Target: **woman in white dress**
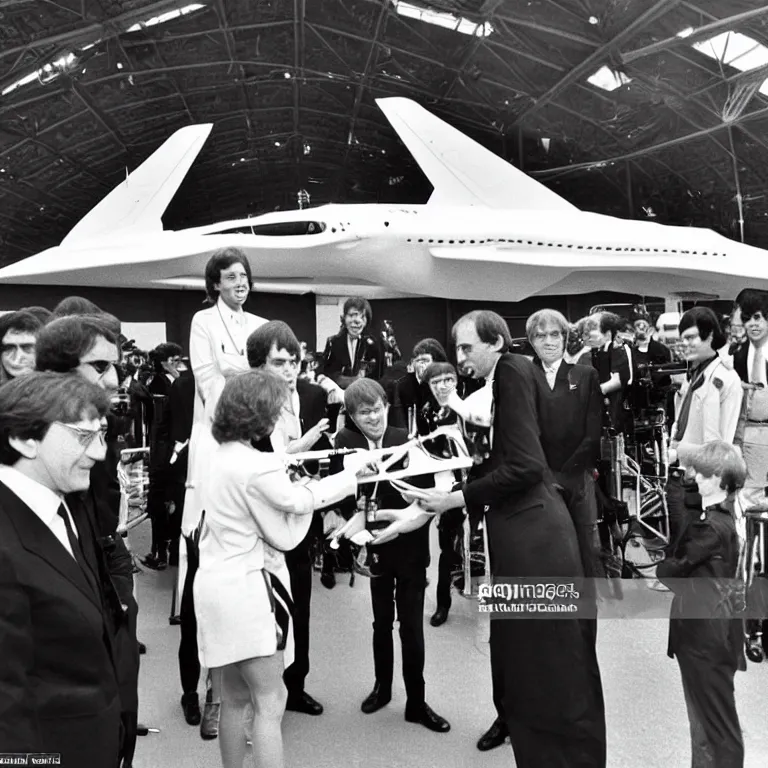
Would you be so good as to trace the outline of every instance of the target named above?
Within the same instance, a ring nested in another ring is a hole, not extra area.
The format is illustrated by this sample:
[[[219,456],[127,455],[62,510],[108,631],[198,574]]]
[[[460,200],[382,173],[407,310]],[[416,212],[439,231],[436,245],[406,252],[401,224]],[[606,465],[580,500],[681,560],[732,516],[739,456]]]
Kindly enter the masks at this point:
[[[286,699],[282,670],[292,662],[293,642],[290,620],[290,579],[282,553],[296,547],[307,534],[314,509],[333,504],[356,493],[357,477],[353,468],[319,481],[292,483],[281,454],[259,452],[252,444],[271,434],[289,395],[287,384],[272,373],[256,370],[229,378],[219,398],[211,431],[218,446],[206,457],[210,479],[203,487],[204,516],[201,524],[200,562],[193,586],[198,628],[200,664],[219,673],[221,688],[219,742],[224,768],[242,768],[246,750],[246,720],[252,707],[252,728],[248,731],[253,747],[253,765],[262,768],[283,768],[281,725]],[[353,465],[361,469],[365,457],[353,456]]]

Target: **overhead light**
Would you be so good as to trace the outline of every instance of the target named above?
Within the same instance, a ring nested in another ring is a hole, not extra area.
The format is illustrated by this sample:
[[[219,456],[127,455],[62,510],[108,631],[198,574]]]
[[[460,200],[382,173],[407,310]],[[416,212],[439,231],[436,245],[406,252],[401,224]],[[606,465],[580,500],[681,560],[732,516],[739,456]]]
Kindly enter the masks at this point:
[[[284,78],[286,79],[290,79],[291,77],[291,73],[287,72],[284,73]]]
[[[727,31],[707,40],[693,43],[692,47],[701,53],[711,58],[742,71],[748,71],[768,64],[768,48],[750,37],[741,33]]]
[[[164,23],[207,7],[203,4],[197,3],[193,3],[150,18],[144,21],[136,23],[127,28],[126,32],[135,32],[145,28]]]
[[[607,91],[612,91],[630,82],[632,80],[623,73],[611,69],[607,66],[604,66],[587,79],[589,82],[597,87]]]
[[[599,24],[599,19],[595,16],[590,16],[588,21],[591,25],[595,25]]]
[[[401,0],[390,0],[398,15],[419,20],[425,23],[431,24],[455,31],[467,35],[481,37],[489,37],[494,31],[494,27],[488,22],[478,23],[451,13],[429,9]]]
[[[684,39],[690,36],[694,31],[694,27],[688,27],[678,32],[676,36],[679,38]]]
[[[243,157],[241,157],[240,160],[241,164],[243,162],[245,162],[245,158]]]
[[[305,142],[303,146],[303,154],[306,156],[310,155],[311,151],[311,145],[307,142]]]
[[[77,56],[73,51],[52,61],[14,82],[5,88],[0,95],[4,96],[12,92],[22,86],[28,84],[37,80],[42,83],[49,83],[63,72],[71,69],[76,62]]]
[[[281,142],[277,141],[275,141],[274,144],[275,147],[281,147]]]
[[[120,62],[116,62],[118,63],[116,65],[117,69],[122,70],[124,65]]]

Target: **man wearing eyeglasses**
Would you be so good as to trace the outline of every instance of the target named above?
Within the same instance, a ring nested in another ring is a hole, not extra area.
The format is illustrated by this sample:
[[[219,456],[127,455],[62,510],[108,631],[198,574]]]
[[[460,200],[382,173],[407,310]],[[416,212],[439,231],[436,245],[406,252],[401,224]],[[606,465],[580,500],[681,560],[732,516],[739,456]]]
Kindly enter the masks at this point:
[[[109,615],[121,611],[119,597],[105,587],[109,580],[100,554],[95,523],[83,502],[82,493],[88,489],[92,467],[105,459],[105,428],[109,399],[100,388],[61,374],[33,372],[0,387],[0,753],[56,753],[64,766],[117,766],[120,741],[120,701]]]
[[[246,349],[250,368],[269,370],[288,383],[290,394],[267,445],[261,445],[259,449],[290,453],[331,449],[331,444],[325,434],[330,426],[326,413],[327,395],[321,387],[298,377],[301,351],[300,343],[288,324],[280,321],[270,321],[261,326],[247,337]],[[322,535],[322,517],[316,511],[307,537],[294,549],[284,554],[291,580],[291,590],[294,603],[293,624],[295,649],[294,662],[284,671],[284,681],[288,691],[286,709],[310,715],[321,715],[324,707],[305,690],[305,681],[309,671],[309,628],[312,576],[313,541]]]
[[[133,562],[122,537],[117,532],[120,504],[120,489],[117,477],[117,467],[120,459],[119,444],[108,438],[105,460],[92,467],[87,501],[96,521],[110,581],[120,598],[123,616],[117,617],[112,626],[116,662],[122,709],[121,715],[124,735],[121,747],[122,768],[129,768],[132,762],[136,738],[138,702],[139,651],[136,630],[138,607],[133,594]],[[116,330],[109,316],[66,316],[53,321],[43,328],[37,339],[37,370],[75,374],[102,389],[108,397],[114,396],[119,384],[118,369],[120,352]]]

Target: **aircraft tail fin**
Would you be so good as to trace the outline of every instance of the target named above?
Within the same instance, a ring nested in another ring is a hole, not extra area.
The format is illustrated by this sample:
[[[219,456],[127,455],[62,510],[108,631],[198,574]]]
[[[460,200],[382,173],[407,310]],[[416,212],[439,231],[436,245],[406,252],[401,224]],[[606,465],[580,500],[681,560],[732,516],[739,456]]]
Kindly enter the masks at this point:
[[[434,188],[429,204],[483,206],[497,209],[576,210],[574,206],[546,187],[431,113],[412,100],[400,96],[375,100]]]
[[[210,133],[214,124],[199,124],[185,127],[175,132],[147,159],[79,221],[63,240],[62,245],[73,245],[90,239],[124,230],[138,231],[150,233],[162,231],[161,216],[179,187]]]

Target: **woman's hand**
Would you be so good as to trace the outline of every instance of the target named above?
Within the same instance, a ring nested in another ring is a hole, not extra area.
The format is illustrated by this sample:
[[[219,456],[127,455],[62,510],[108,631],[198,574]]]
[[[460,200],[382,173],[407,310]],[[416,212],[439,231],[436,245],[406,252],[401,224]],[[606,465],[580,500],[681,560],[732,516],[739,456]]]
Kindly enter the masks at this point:
[[[350,538],[365,529],[366,518],[364,511],[359,511],[339,529],[328,535],[328,539]]]
[[[393,520],[389,526],[376,534],[370,545],[377,545],[385,543],[394,539],[399,535],[415,531],[431,521],[434,516],[413,505],[404,509],[394,509],[378,510],[376,514],[377,519]]]
[[[464,506],[463,491],[444,492],[436,489],[415,489],[407,494],[402,494],[405,499],[416,501],[421,508],[426,512],[431,513],[441,513],[453,508]]]

